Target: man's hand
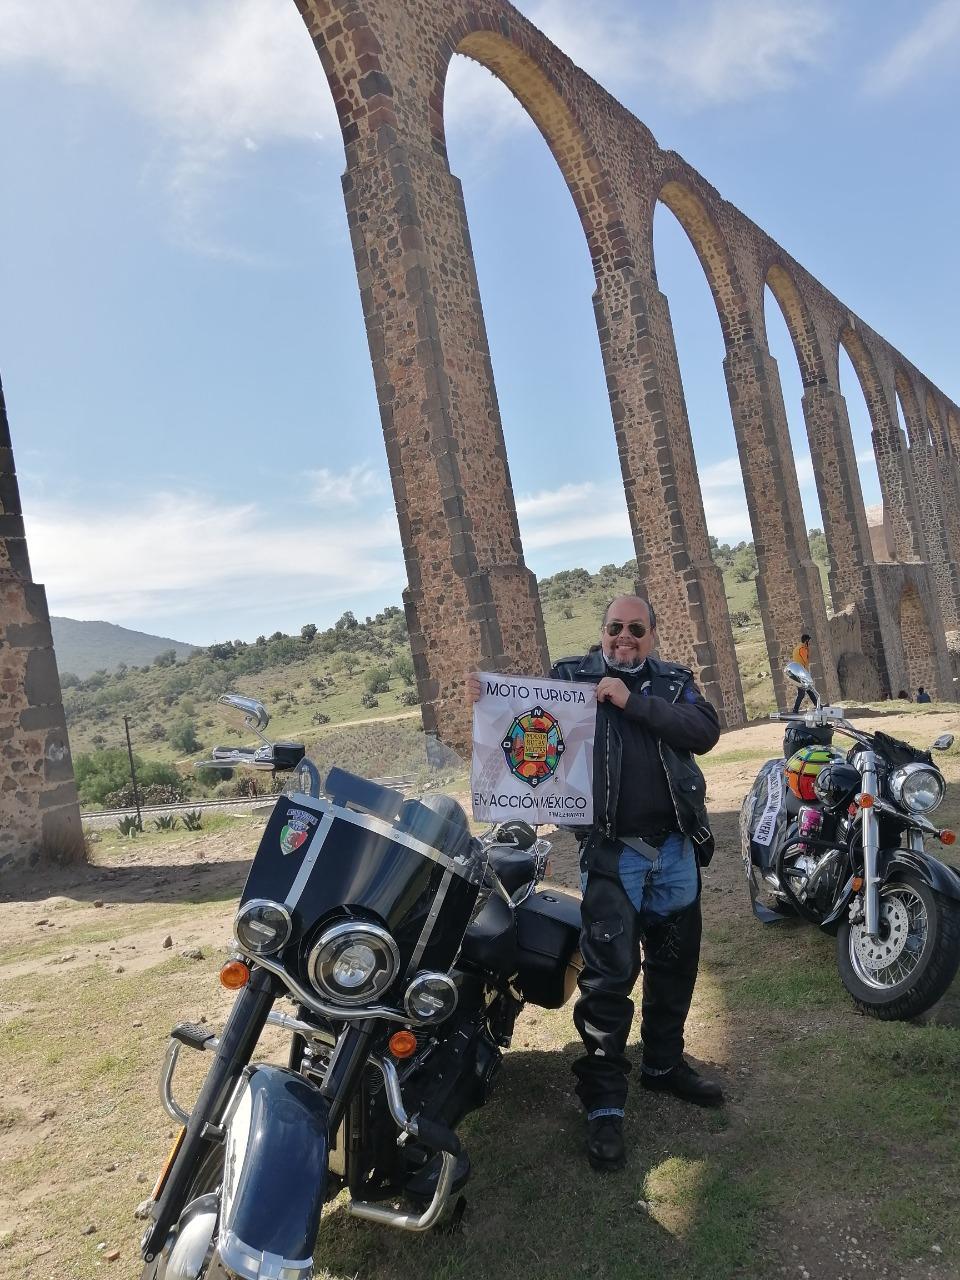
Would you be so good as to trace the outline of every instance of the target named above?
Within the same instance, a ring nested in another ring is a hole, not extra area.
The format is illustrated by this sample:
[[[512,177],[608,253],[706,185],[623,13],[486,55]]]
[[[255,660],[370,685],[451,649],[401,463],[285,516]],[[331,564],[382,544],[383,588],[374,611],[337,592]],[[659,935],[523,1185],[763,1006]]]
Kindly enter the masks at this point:
[[[607,676],[600,680],[596,688],[597,702],[609,701],[622,710],[625,707],[631,693],[621,679]]]
[[[465,677],[464,686],[465,698],[469,705],[475,703],[481,698],[481,685],[479,677],[476,673],[470,673]]]

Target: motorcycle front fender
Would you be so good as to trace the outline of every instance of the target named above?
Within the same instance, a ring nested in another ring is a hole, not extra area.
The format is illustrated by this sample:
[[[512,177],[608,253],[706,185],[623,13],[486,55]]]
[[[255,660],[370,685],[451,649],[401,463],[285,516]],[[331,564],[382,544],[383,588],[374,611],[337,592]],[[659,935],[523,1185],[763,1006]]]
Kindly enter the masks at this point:
[[[292,1071],[271,1065],[261,1065],[250,1071],[239,1093],[227,1125],[221,1219],[218,1240],[219,1259],[231,1273],[248,1280],[279,1276],[292,1280],[313,1275],[313,1252],[325,1197],[328,1168],[328,1104],[317,1087]]]
[[[891,850],[881,850],[878,858],[882,879],[880,883],[884,884],[899,874],[908,873],[915,874],[936,892],[960,902],[960,875],[953,869],[927,853],[914,850],[899,848]]]
[[[935,891],[960,902],[960,874],[930,855],[916,851],[899,848],[881,850],[878,857],[882,886],[898,875],[909,873],[915,874]],[[821,923],[821,929],[835,936],[840,926],[848,917],[848,909],[854,896],[853,881],[850,877],[838,896],[830,913]]]

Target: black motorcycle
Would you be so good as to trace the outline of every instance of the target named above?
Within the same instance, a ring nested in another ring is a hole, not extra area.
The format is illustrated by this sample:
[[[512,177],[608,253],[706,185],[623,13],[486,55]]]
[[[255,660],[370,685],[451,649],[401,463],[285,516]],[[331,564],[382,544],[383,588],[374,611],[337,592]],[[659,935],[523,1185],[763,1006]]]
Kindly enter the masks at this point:
[[[351,1215],[418,1233],[449,1220],[460,1210],[471,1164],[454,1130],[465,1114],[484,1103],[524,1002],[557,1009],[575,990],[579,964],[579,901],[568,894],[540,889],[549,849],[524,823],[505,824],[482,839],[472,837],[462,808],[446,795],[410,798],[393,788],[334,767],[323,782],[299,743],[271,743],[262,736],[268,720],[261,703],[226,694],[220,700],[241,710],[262,741],[257,749],[217,749],[209,763],[294,772],[296,786],[278,798],[254,858],[234,922],[236,953],[220,972],[223,984],[238,991],[232,1011],[218,1036],[206,1025],[181,1024],[173,1029],[162,1076],[163,1104],[182,1126],[151,1197],[139,1210],[150,1221],[142,1240],[143,1280],[309,1280],[323,1205],[346,1187]],[[182,1047],[211,1054],[211,1066],[189,1115],[175,1099],[173,1077]],[[292,1037],[285,1066],[251,1061],[266,1026],[282,1027]]]
[[[788,785],[785,759],[766,761],[741,807],[741,847],[755,916],[766,922],[797,916],[835,935],[841,982],[861,1011],[886,1020],[915,1018],[944,995],[960,966],[960,874],[925,851],[927,838],[953,845],[956,833],[936,827],[926,815],[937,809],[945,793],[945,780],[930,754],[881,732],[867,733],[844,720],[841,708],[823,706],[807,670],[791,662],[784,673],[816,698],[816,709],[804,715],[774,715],[790,724],[785,737],[785,755],[807,746],[794,766],[794,783],[803,782],[800,797]],[[831,746],[833,732],[843,733],[855,743],[846,754]],[[937,739],[932,749],[946,750],[954,740],[948,733]]]

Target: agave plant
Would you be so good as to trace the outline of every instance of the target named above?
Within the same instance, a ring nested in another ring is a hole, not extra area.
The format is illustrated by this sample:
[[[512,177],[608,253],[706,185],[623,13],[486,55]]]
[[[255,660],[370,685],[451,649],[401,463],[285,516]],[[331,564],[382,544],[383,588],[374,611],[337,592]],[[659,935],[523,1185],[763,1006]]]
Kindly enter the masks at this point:
[[[118,820],[117,829],[121,835],[128,838],[132,838],[140,834],[142,829],[136,815],[128,815]]]
[[[167,814],[156,817],[154,820],[154,828],[158,831],[171,831],[177,828],[178,822],[176,815]]]
[[[202,823],[202,814],[201,810],[195,810],[193,811],[188,811],[182,814],[182,819],[184,827],[190,831],[196,831],[201,829]]]

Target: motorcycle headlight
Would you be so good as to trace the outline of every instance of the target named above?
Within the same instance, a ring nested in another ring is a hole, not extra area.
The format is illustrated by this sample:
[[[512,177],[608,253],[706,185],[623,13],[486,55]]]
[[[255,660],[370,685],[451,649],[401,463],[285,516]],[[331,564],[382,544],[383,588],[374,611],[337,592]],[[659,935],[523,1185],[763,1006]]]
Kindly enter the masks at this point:
[[[318,991],[339,1004],[360,1005],[376,1000],[393,982],[399,969],[399,951],[391,935],[381,927],[370,923],[350,921],[336,925],[325,931],[310,952],[307,961],[307,970],[311,981]]]
[[[455,1010],[458,1000],[458,990],[452,979],[446,974],[434,972],[425,972],[417,975],[407,989],[404,999],[404,1006],[408,1014],[417,1021],[438,1022],[448,1017]]]
[[[291,916],[285,905],[269,900],[254,899],[243,905],[234,920],[234,934],[242,949],[251,955],[267,955],[279,951],[289,939],[293,929]]]
[[[890,777],[889,784],[891,794],[896,803],[913,813],[925,813],[936,809],[942,801],[945,793],[945,783],[939,772],[931,767],[918,762],[909,764],[895,771]]]

